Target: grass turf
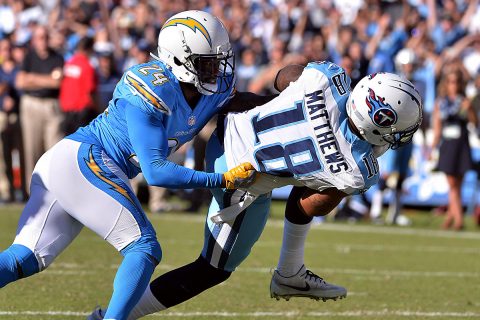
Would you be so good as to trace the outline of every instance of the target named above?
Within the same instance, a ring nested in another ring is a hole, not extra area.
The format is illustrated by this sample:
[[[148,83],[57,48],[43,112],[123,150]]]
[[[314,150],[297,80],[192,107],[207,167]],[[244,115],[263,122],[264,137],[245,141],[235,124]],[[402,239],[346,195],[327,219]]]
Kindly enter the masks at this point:
[[[349,292],[346,300],[321,302],[293,297],[290,301],[277,301],[269,297],[270,269],[276,265],[282,234],[283,203],[276,201],[272,207],[272,215],[262,236],[249,257],[228,281],[183,304],[150,318],[187,319],[419,319],[480,319],[480,234],[469,220],[465,232],[437,231],[442,219],[425,213],[409,212],[414,224],[408,228],[377,226],[361,223],[354,225],[338,223],[327,223],[313,227],[309,235],[306,250],[306,262],[308,267],[328,281],[346,286]],[[0,290],[0,319],[84,319],[97,304],[106,305],[111,294],[113,277],[121,258],[107,243],[88,230],[83,230],[70,247],[45,272],[9,285]],[[149,216],[155,228],[165,256],[154,274],[158,275],[189,262],[198,256],[203,242],[203,215],[174,213]],[[14,237],[21,206],[7,206],[0,208],[0,250],[8,247]]]

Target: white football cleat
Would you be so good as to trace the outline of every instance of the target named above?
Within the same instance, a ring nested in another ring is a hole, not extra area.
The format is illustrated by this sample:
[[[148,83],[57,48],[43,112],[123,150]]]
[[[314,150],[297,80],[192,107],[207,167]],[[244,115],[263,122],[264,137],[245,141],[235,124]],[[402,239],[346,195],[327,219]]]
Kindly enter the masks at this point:
[[[343,287],[327,283],[323,279],[307,269],[303,264],[299,271],[295,275],[288,277],[283,276],[276,270],[274,271],[270,286],[271,297],[279,300],[282,298],[288,301],[292,297],[307,297],[312,299],[325,301],[329,299],[337,300],[337,298],[346,298],[347,294],[347,290]]]
[[[104,318],[103,314],[104,316],[105,311],[102,311],[101,307],[99,306],[97,306],[92,313],[92,314],[88,316],[87,320],[103,320]]]

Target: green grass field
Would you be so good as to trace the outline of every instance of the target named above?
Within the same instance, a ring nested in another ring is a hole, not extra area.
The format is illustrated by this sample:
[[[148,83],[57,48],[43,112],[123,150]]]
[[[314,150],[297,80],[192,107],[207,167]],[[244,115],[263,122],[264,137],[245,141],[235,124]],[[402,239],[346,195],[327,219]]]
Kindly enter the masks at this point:
[[[414,226],[409,228],[331,223],[313,226],[309,236],[306,251],[306,260],[308,267],[331,282],[346,286],[348,290],[347,300],[320,302],[308,299],[293,298],[289,301],[277,301],[269,297],[270,269],[276,265],[282,233],[283,203],[274,203],[272,215],[262,236],[249,257],[227,282],[177,307],[148,318],[189,319],[410,319],[480,319],[480,232],[470,222],[464,232],[437,231],[441,218],[424,213],[413,214]],[[111,291],[114,274],[120,258],[113,248],[89,230],[84,230],[72,245],[45,272],[7,286],[0,291],[0,319],[84,319],[97,304],[106,306]],[[156,271],[157,275],[188,262],[197,257],[201,249],[203,240],[203,215],[178,214],[150,215],[163,248],[164,258]],[[0,249],[6,248],[13,239],[21,206],[0,207]]]

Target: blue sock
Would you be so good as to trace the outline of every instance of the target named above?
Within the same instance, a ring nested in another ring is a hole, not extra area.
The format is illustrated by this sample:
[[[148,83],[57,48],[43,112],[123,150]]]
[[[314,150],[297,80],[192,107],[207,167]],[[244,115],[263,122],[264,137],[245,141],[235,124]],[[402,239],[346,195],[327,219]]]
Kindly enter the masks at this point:
[[[148,254],[143,252],[132,251],[125,254],[124,259],[119,267],[114,280],[114,291],[104,318],[109,319],[122,320],[127,319],[131,311],[140,299],[150,281],[151,275],[152,275],[156,265],[153,258]]]
[[[0,289],[10,283],[19,279],[24,278],[39,272],[39,267],[37,259],[31,250],[22,245],[17,244],[13,244],[7,249],[0,253]]]

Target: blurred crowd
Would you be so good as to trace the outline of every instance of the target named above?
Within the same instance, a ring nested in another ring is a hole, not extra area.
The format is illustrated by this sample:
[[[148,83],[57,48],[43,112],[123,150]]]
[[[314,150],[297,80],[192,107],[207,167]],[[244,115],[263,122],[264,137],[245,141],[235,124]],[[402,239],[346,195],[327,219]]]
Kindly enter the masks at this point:
[[[480,9],[478,0],[225,0],[97,0],[0,0],[0,131],[1,135],[0,162],[0,198],[4,201],[24,201],[27,196],[28,179],[39,156],[54,143],[104,110],[123,71],[133,65],[148,61],[150,52],[156,52],[156,38],[162,24],[175,13],[190,9],[206,10],[219,17],[228,29],[236,56],[237,90],[264,93],[274,92],[273,81],[277,71],[283,66],[293,63],[305,64],[309,61],[330,60],[344,67],[352,79],[352,87],[366,74],[381,71],[401,73],[415,84],[424,100],[424,130],[432,128],[433,136],[425,146],[425,158],[433,158],[439,149],[438,169],[446,174],[450,190],[444,228],[463,229],[463,210],[460,198],[460,186],[465,172],[474,168],[468,140],[467,125],[477,127],[476,113],[480,110],[480,99],[477,92],[480,88]],[[172,209],[160,200],[153,211],[166,211]],[[396,189],[400,190],[402,180],[407,173],[400,172]],[[204,144],[197,141],[195,149],[199,155]],[[195,211],[201,203],[192,203],[190,210]],[[391,219],[394,223],[399,209],[395,209]],[[394,166],[385,172],[384,177],[396,170]],[[202,168],[197,155],[195,167]],[[206,134],[197,139],[205,139]]]

